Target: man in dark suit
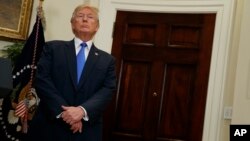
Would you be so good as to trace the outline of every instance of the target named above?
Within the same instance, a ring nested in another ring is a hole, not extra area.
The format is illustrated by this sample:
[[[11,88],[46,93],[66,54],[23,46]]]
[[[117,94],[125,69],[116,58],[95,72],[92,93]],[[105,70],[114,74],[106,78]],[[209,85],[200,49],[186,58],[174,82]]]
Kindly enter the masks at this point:
[[[39,106],[31,122],[28,132],[27,141],[102,141],[102,114],[106,106],[111,100],[116,86],[115,63],[115,59],[109,54],[97,48],[93,43],[93,38],[99,27],[98,9],[87,5],[80,5],[74,10],[71,20],[72,30],[75,35],[74,39],[70,41],[50,41],[45,44],[43,52],[38,64],[37,72],[35,82],[37,93],[40,98]],[[81,53],[83,48],[83,59],[78,60],[78,57]],[[84,66],[78,65],[81,60]]]

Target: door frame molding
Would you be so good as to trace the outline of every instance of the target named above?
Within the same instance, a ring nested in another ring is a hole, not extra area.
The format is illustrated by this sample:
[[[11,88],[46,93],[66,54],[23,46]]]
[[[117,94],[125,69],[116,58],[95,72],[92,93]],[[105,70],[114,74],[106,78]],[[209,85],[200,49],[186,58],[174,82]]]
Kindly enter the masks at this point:
[[[203,134],[203,141],[220,141],[220,129],[223,124],[223,100],[225,93],[226,75],[228,64],[228,58],[230,46],[230,40],[232,29],[233,15],[235,4],[234,0],[190,0],[146,0],[148,1],[142,0],[99,0],[100,20],[100,28],[95,38],[95,44],[107,52],[111,52],[113,38],[112,37],[113,28],[117,11],[118,10],[128,11],[147,12],[174,13],[216,13],[216,19],[214,36],[212,53],[208,86],[204,125]]]

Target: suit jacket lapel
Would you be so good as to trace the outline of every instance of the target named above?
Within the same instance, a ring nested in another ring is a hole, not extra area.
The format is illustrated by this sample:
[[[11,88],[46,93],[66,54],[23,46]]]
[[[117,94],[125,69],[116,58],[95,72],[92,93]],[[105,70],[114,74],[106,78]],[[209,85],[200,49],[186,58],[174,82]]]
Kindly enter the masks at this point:
[[[67,46],[65,47],[65,51],[67,58],[67,63],[69,71],[71,78],[71,80],[75,88],[77,88],[77,76],[76,72],[77,74],[76,70],[77,72],[76,67],[76,56],[75,49],[74,40],[70,40],[72,41],[68,42]]]
[[[80,81],[78,87],[79,87],[84,84],[85,81],[89,78],[91,71],[94,67],[96,64],[97,59],[98,61],[99,54],[98,49],[93,45],[95,44],[93,44],[90,51],[84,67]]]

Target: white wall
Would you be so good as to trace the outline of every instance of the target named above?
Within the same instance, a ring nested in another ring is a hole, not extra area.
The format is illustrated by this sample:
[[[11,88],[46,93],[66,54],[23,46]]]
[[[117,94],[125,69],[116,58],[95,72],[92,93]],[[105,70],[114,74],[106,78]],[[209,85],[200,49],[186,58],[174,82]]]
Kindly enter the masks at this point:
[[[249,28],[250,22],[250,1],[248,0],[244,0],[244,2],[242,10],[242,18],[241,22],[239,38],[239,42],[238,47],[239,45],[238,56],[237,68],[236,72],[235,87],[233,102],[233,113],[232,124],[250,124],[250,109],[249,111],[250,103],[250,54],[249,56],[250,50],[250,37],[250,26]]]

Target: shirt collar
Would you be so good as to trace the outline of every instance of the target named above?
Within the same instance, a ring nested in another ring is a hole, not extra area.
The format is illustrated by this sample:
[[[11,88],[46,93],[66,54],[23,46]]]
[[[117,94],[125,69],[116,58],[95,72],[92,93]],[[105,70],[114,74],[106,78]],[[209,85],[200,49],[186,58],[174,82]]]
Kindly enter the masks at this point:
[[[78,48],[83,41],[76,37],[74,38],[75,48]],[[93,43],[93,40],[88,40],[90,41],[84,42],[87,44],[87,48],[90,50]]]

